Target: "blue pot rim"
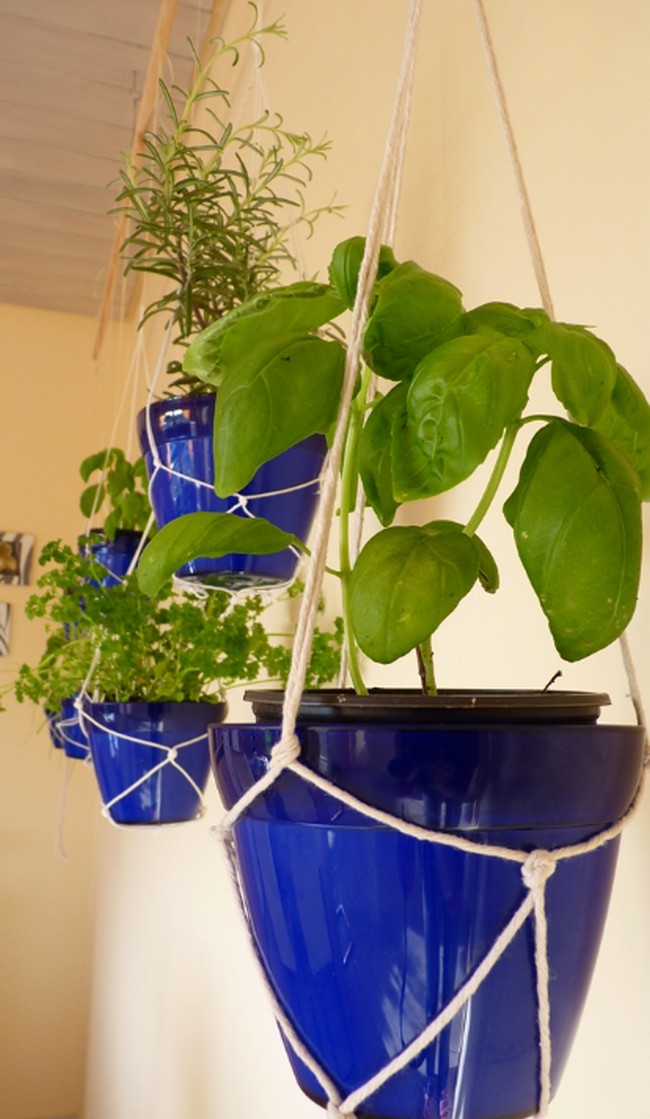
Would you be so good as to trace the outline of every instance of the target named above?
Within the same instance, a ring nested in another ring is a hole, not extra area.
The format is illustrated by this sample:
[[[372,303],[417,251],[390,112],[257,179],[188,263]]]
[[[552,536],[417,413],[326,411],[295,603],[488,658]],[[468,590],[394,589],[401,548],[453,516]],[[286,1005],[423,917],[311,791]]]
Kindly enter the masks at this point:
[[[88,532],[79,536],[77,541],[79,551],[83,555],[88,547],[93,555],[106,551],[123,554],[129,554],[134,552],[143,535],[141,531],[133,529],[117,529],[113,539],[109,539],[102,528],[90,528]]]
[[[139,411],[136,418],[136,424],[140,446],[143,454],[150,453],[150,429],[157,447],[168,442],[198,438],[212,438],[213,432],[216,397],[216,393],[171,397],[151,402]],[[300,446],[322,457],[327,447],[325,436],[319,434],[314,434],[299,442]]]
[[[642,727],[587,724],[527,724],[434,726],[390,723],[300,723],[295,728],[301,744],[300,762],[333,784],[332,794],[323,794],[290,770],[281,774],[275,784],[247,810],[256,818],[287,819],[292,810],[314,812],[314,822],[337,821],[342,803],[335,800],[337,787],[376,808],[434,831],[466,831],[552,827],[591,829],[593,835],[624,816],[635,798],[643,766],[645,735]],[[280,737],[280,722],[225,724],[209,726],[212,766],[222,800],[228,810],[269,770],[271,749]],[[345,808],[352,824],[360,815],[355,809]]]
[[[110,702],[85,703],[84,709],[90,717],[89,734],[94,731],[117,734],[128,733],[128,728],[142,727],[163,722],[177,724],[198,722],[206,724],[206,734],[209,723],[220,724],[227,715],[227,704],[224,700],[214,703],[206,701],[188,702],[178,701],[138,701],[122,703]]]

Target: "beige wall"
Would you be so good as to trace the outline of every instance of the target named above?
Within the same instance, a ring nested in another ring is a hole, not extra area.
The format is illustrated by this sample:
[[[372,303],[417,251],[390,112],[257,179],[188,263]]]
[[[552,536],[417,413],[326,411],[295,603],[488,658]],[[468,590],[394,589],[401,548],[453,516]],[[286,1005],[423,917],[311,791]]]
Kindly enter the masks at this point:
[[[85,1070],[89,979],[93,930],[95,840],[99,822],[99,801],[92,769],[79,762],[69,763],[52,748],[39,711],[11,702],[0,718],[0,1119],[17,1119],[68,1114],[81,1108]],[[88,319],[0,305],[2,432],[0,439],[0,530],[34,533],[37,554],[45,542],[59,536],[71,544],[84,526],[78,509],[80,460],[106,440],[105,420],[113,389],[104,371],[96,372],[90,359],[94,326]],[[22,609],[40,569],[34,561],[31,587],[0,586],[0,600],[12,604],[11,656],[0,661],[0,682],[9,681],[18,662],[37,659],[42,647],[42,627],[23,616]]]
[[[166,832],[127,833],[102,824],[99,830],[96,929],[85,1119],[247,1119],[263,1109],[266,1119],[303,1119],[320,1113],[293,1086],[277,1036],[242,942],[220,857],[208,831],[220,813],[213,791],[202,822]],[[650,13],[646,0],[527,0],[487,0],[559,318],[594,324],[650,393],[647,324],[650,152],[646,142],[650,79],[647,65]],[[424,7],[415,98],[396,249],[447,275],[464,290],[469,305],[490,298],[539,303],[469,1],[430,0]],[[314,239],[303,246],[307,273],[323,272],[332,242],[365,229],[394,89],[407,0],[380,5],[370,0],[267,0],[266,18],[286,12],[290,43],[270,48],[264,79],[272,107],[282,110],[292,127],[329,132],[335,146],[314,192],[348,204],[344,220],[323,223]],[[646,1119],[650,1097],[645,1067],[645,1022],[650,976],[647,950],[650,908],[647,868],[650,810],[647,800],[625,839],[615,901],[581,1035],[553,1113],[554,1119],[604,1119],[614,1114]],[[543,685],[559,665],[501,530],[490,524],[487,529],[506,576],[498,601],[479,602],[477,624],[462,610],[438,641],[441,683]],[[615,699],[612,718],[630,717],[617,649],[565,672],[564,684],[610,691]],[[646,590],[631,634],[644,693],[650,695],[650,665],[645,641],[650,615]],[[22,522],[32,506],[51,522],[53,505],[37,480],[12,514]],[[231,30],[242,17],[244,0],[233,0]],[[524,629],[519,618],[530,605],[532,620]],[[377,681],[395,678],[392,670],[376,674]],[[407,666],[398,666],[397,679],[406,681]],[[446,501],[444,515],[462,515]]]

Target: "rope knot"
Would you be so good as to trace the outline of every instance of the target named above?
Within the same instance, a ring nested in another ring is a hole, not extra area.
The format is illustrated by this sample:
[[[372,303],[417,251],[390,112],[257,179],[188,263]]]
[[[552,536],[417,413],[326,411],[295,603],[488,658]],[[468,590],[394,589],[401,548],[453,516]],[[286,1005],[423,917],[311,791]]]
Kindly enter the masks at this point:
[[[528,890],[535,890],[542,886],[556,870],[557,860],[550,851],[538,850],[530,854],[522,866],[522,878]]]
[[[270,765],[271,770],[283,769],[289,766],[298,759],[301,747],[297,736],[294,732],[293,734],[285,735],[275,744],[271,752]]]
[[[169,762],[173,762],[177,760],[178,754],[178,747],[174,746],[168,748],[167,754]]]

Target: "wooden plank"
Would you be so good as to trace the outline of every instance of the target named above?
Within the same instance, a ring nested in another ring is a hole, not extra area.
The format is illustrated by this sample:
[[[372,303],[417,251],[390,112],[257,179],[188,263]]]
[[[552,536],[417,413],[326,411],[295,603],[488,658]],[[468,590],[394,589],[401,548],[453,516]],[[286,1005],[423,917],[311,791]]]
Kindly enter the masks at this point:
[[[121,42],[135,43],[147,49],[153,40],[159,8],[158,0],[94,0],[51,0],[45,5],[42,0],[0,0],[0,16],[22,17],[43,26],[57,27],[67,31],[79,31]],[[201,38],[210,15],[211,4],[198,0],[182,0],[179,4],[179,20],[173,38],[175,51],[182,50],[186,35]]]
[[[60,229],[55,231],[47,230],[47,254],[59,259],[66,259],[77,262],[90,262],[103,261],[110,246],[110,227],[104,232],[108,235],[91,237],[73,229]],[[26,264],[30,258],[43,260],[43,231],[36,223],[17,226],[5,220],[0,220],[0,242],[2,246],[2,268],[15,267],[15,260],[23,258]],[[93,271],[97,267],[93,264]]]
[[[130,155],[133,161],[137,161],[141,150],[143,137],[150,126],[157,102],[159,80],[169,44],[170,36],[177,10],[178,0],[160,0],[158,19],[153,41],[142,98],[139,108]],[[120,250],[127,231],[127,217],[123,213],[118,220],[108,264],[105,286],[98,317],[97,331],[92,356],[97,360],[100,354],[106,326],[111,312],[117,275],[121,269]]]
[[[10,139],[5,136],[0,144],[0,177],[5,171],[55,183],[74,181],[78,185],[106,188],[114,195],[113,182],[118,174],[121,161],[117,158],[93,156],[80,152],[68,151],[46,144],[36,146],[28,141]]]
[[[117,50],[114,38],[42,23],[19,16],[5,15],[0,18],[0,62],[20,61],[21,67],[31,72],[46,70],[54,74],[67,76],[73,73],[76,77],[118,86],[123,89],[141,91],[150,48],[124,39]],[[193,64],[184,33],[176,51],[170,48],[169,54],[176,82],[187,82],[190,78]]]
[[[46,70],[53,75],[74,75],[79,79],[101,82],[129,89],[132,84],[134,72],[145,73],[148,51],[144,46],[126,41],[121,43],[118,50],[114,40],[78,30],[40,24],[33,20],[5,15],[0,21],[0,60],[4,63],[20,59],[21,68],[30,73]]]
[[[73,235],[78,235],[97,242],[111,242],[116,219],[104,213],[84,212],[56,206],[49,199],[39,203],[20,198],[16,199],[3,197],[0,202],[0,216],[3,224],[40,230],[46,250],[50,233],[55,234],[62,230]],[[0,263],[2,258],[0,240]]]
[[[108,185],[119,173],[125,149],[130,151],[153,41],[160,26],[161,4],[176,4],[176,18],[168,36],[164,78],[187,86],[193,69],[186,40],[189,35],[199,48],[213,10],[213,0],[73,0],[0,0],[0,301],[96,316],[110,263],[121,279],[121,260],[111,258],[109,249],[118,237],[116,217],[110,215],[117,187]]]
[[[91,157],[103,157],[113,160],[116,165],[122,161],[122,154],[130,149],[133,128],[117,123],[106,123],[101,128],[89,127],[88,121],[80,117],[66,116],[63,120],[60,114],[51,109],[42,109],[36,112],[23,104],[0,102],[0,146],[7,139],[18,140],[35,145],[38,150],[55,144],[58,152],[79,152]]]
[[[77,78],[73,73],[65,77],[45,73],[35,74],[24,69],[19,62],[6,62],[0,69],[0,101],[18,101],[34,110],[53,110],[61,115],[88,119],[90,127],[100,127],[104,124],[118,121],[131,122],[134,115],[134,98],[130,90],[100,82]]]
[[[58,206],[62,211],[68,211],[72,215],[78,211],[87,214],[107,214],[113,203],[113,196],[109,190],[91,186],[84,186],[71,180],[53,183],[42,179],[36,179],[10,171],[1,171],[0,176],[0,200],[5,198],[32,202],[37,204]]]

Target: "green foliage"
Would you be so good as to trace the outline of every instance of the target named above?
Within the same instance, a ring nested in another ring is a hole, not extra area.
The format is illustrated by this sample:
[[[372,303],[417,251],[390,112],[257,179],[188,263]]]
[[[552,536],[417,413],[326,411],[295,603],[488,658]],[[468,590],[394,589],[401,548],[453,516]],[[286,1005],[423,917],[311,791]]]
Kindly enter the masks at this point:
[[[179,516],[160,529],[161,545],[155,549],[145,549],[140,560],[138,572],[139,584],[144,593],[156,595],[183,564],[200,557],[217,559],[230,554],[270,554],[290,546],[303,547],[298,538],[283,531],[262,518],[246,518],[227,513],[201,512]]]
[[[457,287],[410,262],[398,264],[387,251],[376,274],[363,341],[364,359],[346,433],[340,500],[340,564],[349,663],[356,688],[363,690],[356,647],[377,661],[388,662],[415,648],[423,665],[429,664],[431,635],[475,585],[494,592],[499,582],[496,563],[476,532],[496,499],[514,445],[537,427],[527,449],[519,482],[504,509],[522,561],[561,655],[570,661],[597,651],[620,635],[634,612],[640,575],[642,498],[650,496],[650,404],[606,343],[580,325],[551,322],[544,311],[497,301],[466,311]],[[225,401],[255,385],[258,397],[254,420],[249,426],[247,409],[228,406],[216,411],[215,438],[223,491],[239,487],[277,446],[263,437],[264,416],[270,428],[278,420],[284,445],[321,429],[338,408],[345,346],[334,321],[304,318],[304,298],[285,286],[261,305],[245,305],[219,323],[219,357]],[[391,526],[402,503],[449,491],[481,469],[485,471],[484,491],[467,525],[437,522],[404,528]],[[355,295],[362,245],[357,237],[337,248],[330,269],[331,293],[349,307]],[[353,568],[350,557],[348,523],[360,484],[383,527],[362,550]],[[539,416],[527,414],[529,386],[546,366],[557,401],[557,414]],[[334,367],[316,381],[306,337],[340,352]],[[370,369],[394,383],[369,398]],[[201,335],[187,350],[188,363],[202,355]],[[146,550],[152,558],[165,548],[156,540]],[[319,308],[327,307],[327,292],[319,290]],[[295,346],[297,320],[302,344]]]
[[[145,532],[152,514],[148,494],[148,480],[144,461],[141,457],[130,463],[122,450],[114,446],[86,457],[80,465],[80,474],[84,483],[88,483],[94,474],[100,477],[85,487],[80,498],[80,509],[84,517],[91,519],[103,517],[102,529],[108,539],[113,540],[117,529]]]
[[[592,430],[559,420],[546,424],[531,440],[517,487],[505,505],[505,514],[514,531],[518,551],[530,580],[538,594],[559,653],[568,661],[576,661],[609,644],[625,629],[635,609],[640,574],[642,530],[637,476],[631,463],[609,440]]]
[[[104,585],[105,569],[90,555],[82,555],[57,540],[44,547],[39,562],[47,568],[26,604],[26,616],[45,620],[47,645],[36,665],[22,665],[11,688],[19,702],[27,700],[55,712],[64,700],[78,693],[91,675],[90,689],[102,701],[219,701],[230,686],[263,678],[286,680],[290,658],[290,635],[269,636],[263,621],[265,604],[256,594],[235,600],[224,591],[215,591],[202,598],[187,594],[172,594],[170,584],[165,584],[157,596],[143,593],[134,574],[111,586]],[[329,631],[320,631],[310,667],[310,678],[314,686],[328,682],[336,672],[341,650],[340,624]]]
[[[259,292],[277,284],[283,271],[296,265],[290,238],[299,227],[309,235],[321,214],[338,211],[332,204],[310,210],[304,197],[317,161],[326,157],[330,141],[287,129],[281,116],[267,113],[241,124],[229,124],[230,93],[214,75],[219,68],[238,66],[241,48],[247,44],[256,49],[262,65],[264,41],[287,36],[281,20],[264,25],[253,2],[249,29],[233,42],[217,41],[212,56],[202,68],[194,51],[195,77],[188,91],[160,82],[165,117],[159,127],[145,134],[142,149],[135,160],[128,159],[121,172],[116,210],[128,216],[129,230],[122,246],[126,270],[158,275],[169,281],[169,289],[145,309],[143,320],[160,312],[171,313],[179,344],[185,345],[189,338]],[[188,371],[174,383],[186,390],[205,391]],[[205,124],[194,123],[197,107],[203,111]],[[179,373],[178,362],[170,370]]]

